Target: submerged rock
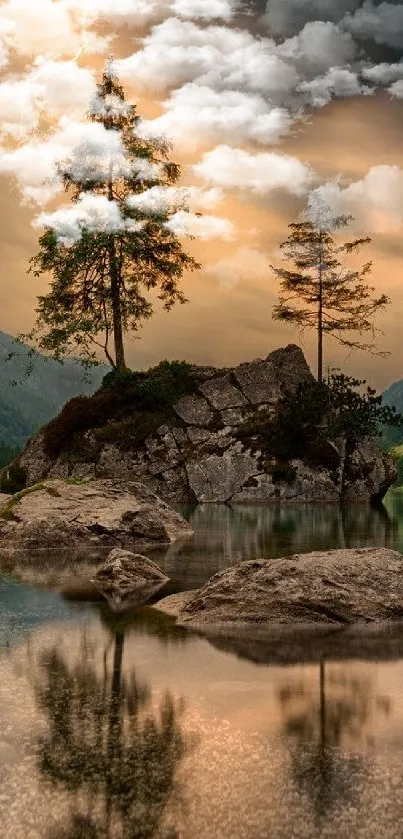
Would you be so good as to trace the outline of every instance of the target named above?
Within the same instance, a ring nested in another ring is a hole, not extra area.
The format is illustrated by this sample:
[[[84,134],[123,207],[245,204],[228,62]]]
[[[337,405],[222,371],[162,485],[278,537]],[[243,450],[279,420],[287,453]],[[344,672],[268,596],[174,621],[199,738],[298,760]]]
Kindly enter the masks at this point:
[[[77,481],[47,480],[13,497],[0,513],[0,536],[2,548],[42,550],[46,549],[59,550],[88,546],[93,552],[98,548],[113,547],[117,546],[130,549],[143,550],[149,546],[168,544],[180,538],[191,536],[193,532],[187,522],[173,509],[142,484],[131,482],[106,479]]]
[[[170,580],[159,567],[145,556],[120,549],[114,549],[94,576],[92,581],[108,602],[113,611],[120,612],[132,607],[144,604]]]
[[[403,621],[403,558],[400,553],[384,548],[368,548],[309,553],[276,559],[258,559],[241,563],[216,574],[188,600],[177,603],[178,623],[192,627],[258,625],[327,625],[337,627],[387,621]],[[158,606],[164,610],[164,600]],[[171,605],[168,597],[167,606]]]

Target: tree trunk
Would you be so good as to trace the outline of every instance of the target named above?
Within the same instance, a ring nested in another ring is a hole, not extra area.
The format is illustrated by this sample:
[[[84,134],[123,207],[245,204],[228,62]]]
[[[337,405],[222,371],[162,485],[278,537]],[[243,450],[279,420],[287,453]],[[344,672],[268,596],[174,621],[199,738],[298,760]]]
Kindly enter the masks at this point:
[[[123,334],[121,305],[120,292],[120,280],[117,262],[115,243],[112,236],[109,248],[109,266],[111,289],[111,296],[113,319],[113,330],[115,353],[115,363],[118,370],[126,368]]]
[[[123,334],[121,303],[120,277],[114,237],[112,233],[109,243],[109,271],[111,287],[111,296],[113,319],[113,329],[115,353],[115,364],[117,370],[126,369]],[[111,167],[108,185],[108,201],[114,201],[113,188],[113,172]]]
[[[318,381],[321,385],[323,381],[323,275],[322,252],[321,248],[319,270],[319,294],[318,323]]]

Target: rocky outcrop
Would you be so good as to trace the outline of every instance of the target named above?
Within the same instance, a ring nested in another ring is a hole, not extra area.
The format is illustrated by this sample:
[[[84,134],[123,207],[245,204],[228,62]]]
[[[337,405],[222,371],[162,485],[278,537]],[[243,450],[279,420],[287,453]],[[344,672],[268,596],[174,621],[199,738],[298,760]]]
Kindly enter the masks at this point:
[[[138,551],[172,542],[192,535],[192,529],[181,516],[142,484],[115,480],[81,480],[66,481],[58,479],[44,481],[23,492],[13,496],[0,513],[0,544],[2,549],[28,551],[75,549],[87,546],[94,557],[97,549],[120,547]]]
[[[259,625],[264,626],[326,625],[336,627],[392,621],[403,622],[403,558],[400,553],[384,548],[368,548],[309,553],[276,559],[258,559],[240,563],[213,576],[206,585],[181,603],[178,597],[176,604],[179,623],[190,627]],[[167,598],[168,613],[172,614],[172,602]],[[164,611],[164,600],[158,606]]]
[[[50,456],[46,444],[46,429],[30,441],[18,463],[26,474],[28,486],[46,478],[107,478],[139,481],[170,504],[201,503],[264,504],[268,502],[303,503],[367,502],[380,499],[394,480],[396,474],[393,462],[372,440],[364,440],[352,451],[346,453],[342,442],[328,442],[323,458],[324,466],[308,464],[300,459],[292,460],[285,470],[274,454],[270,456],[253,440],[242,437],[241,431],[246,425],[275,414],[279,398],[286,392],[294,391],[302,383],[313,378],[302,352],[296,345],[272,352],[266,359],[259,359],[228,369],[191,367],[194,391],[181,396],[173,406],[166,421],[157,425],[139,441],[131,438],[126,412],[123,422],[113,421],[78,434],[74,446],[67,447],[57,456]],[[131,416],[137,416],[135,406]]]
[[[105,598],[113,611],[120,612],[144,604],[170,580],[160,568],[147,557],[117,548],[112,551],[105,562],[98,570],[92,580],[99,591]]]

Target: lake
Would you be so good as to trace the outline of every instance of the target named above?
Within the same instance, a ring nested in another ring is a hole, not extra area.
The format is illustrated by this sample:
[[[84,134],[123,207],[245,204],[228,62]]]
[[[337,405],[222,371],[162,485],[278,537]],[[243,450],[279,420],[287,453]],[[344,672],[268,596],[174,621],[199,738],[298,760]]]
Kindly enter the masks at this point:
[[[390,645],[346,659],[342,648],[331,656],[283,665],[247,640],[231,646],[221,639],[209,641],[174,626],[173,621],[151,608],[117,618],[102,603],[70,602],[57,593],[18,583],[3,575],[0,579],[0,833],[6,839],[282,839],[400,839],[403,832],[403,660],[396,657]],[[320,507],[236,508],[206,505],[186,512],[195,527],[195,540],[153,554],[154,559],[163,564],[177,589],[196,587],[218,570],[243,559],[338,547],[382,545],[403,551],[403,493],[390,492],[382,510]]]

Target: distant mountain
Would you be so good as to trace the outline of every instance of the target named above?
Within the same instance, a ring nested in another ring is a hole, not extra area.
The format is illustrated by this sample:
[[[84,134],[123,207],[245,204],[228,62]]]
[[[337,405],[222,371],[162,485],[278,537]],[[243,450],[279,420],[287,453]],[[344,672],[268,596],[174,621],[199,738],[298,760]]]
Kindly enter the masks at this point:
[[[397,411],[403,415],[403,380],[399,380],[391,385],[383,394],[383,404],[395,407]],[[389,446],[395,446],[403,442],[403,426],[392,428],[394,427],[384,428],[382,435],[382,439],[383,443]]]
[[[0,331],[0,443],[12,449],[21,448],[33,433],[59,413],[64,404],[73,397],[79,395],[91,395],[99,387],[104,375],[111,369],[104,364],[90,371],[86,381],[83,367],[77,360],[71,359],[61,364],[35,352],[33,369],[29,376],[25,376],[30,359],[28,346],[14,343],[12,336]],[[11,360],[6,360],[10,353],[17,353]]]

